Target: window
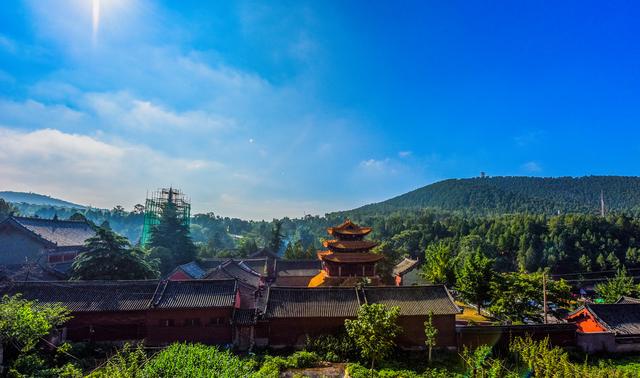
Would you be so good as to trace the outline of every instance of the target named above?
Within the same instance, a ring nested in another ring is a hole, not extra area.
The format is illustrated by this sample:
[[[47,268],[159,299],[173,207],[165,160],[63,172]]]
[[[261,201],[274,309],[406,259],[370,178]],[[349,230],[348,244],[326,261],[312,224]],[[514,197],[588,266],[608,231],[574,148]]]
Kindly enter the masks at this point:
[[[214,318],[210,318],[209,325],[211,326],[224,325],[224,322],[225,318],[217,317],[212,317]]]
[[[174,325],[174,320],[172,319],[161,319],[160,322],[160,326],[163,327],[173,327]]]
[[[198,318],[188,318],[190,319],[185,319],[184,324],[184,326],[200,326],[200,319]]]

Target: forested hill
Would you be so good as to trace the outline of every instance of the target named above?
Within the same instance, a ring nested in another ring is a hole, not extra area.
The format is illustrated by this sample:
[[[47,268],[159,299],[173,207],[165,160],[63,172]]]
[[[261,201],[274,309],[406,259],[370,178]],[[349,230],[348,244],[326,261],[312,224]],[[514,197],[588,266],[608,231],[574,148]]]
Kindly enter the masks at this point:
[[[475,215],[484,215],[527,212],[537,214],[578,213],[598,214],[600,210],[600,196],[603,191],[606,211],[640,214],[640,177],[610,176],[588,176],[576,178],[570,177],[549,178],[527,177],[497,177],[443,180],[382,202],[368,205],[352,210],[334,214],[333,215],[351,216],[381,214],[408,209],[429,208]]]
[[[44,195],[35,193],[4,191],[0,191],[0,198],[4,199],[6,202],[15,203],[23,203],[35,205],[40,205],[57,207],[61,207],[82,209],[86,207],[81,205]]]

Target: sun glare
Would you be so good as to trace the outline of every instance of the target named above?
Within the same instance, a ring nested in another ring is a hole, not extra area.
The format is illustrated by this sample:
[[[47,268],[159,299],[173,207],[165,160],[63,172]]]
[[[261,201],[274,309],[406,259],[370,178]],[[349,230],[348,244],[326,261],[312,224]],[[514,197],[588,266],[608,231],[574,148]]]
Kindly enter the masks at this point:
[[[93,43],[96,44],[98,32],[100,20],[100,0],[92,0],[92,31]]]

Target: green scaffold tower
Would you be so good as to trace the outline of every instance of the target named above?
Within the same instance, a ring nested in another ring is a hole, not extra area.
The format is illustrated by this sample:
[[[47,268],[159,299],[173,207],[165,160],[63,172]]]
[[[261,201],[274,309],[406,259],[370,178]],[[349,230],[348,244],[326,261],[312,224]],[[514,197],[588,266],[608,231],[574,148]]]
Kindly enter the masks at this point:
[[[146,246],[149,242],[151,238],[151,231],[153,227],[159,223],[163,210],[167,203],[174,203],[178,216],[181,220],[183,225],[189,227],[190,223],[190,201],[180,190],[171,188],[163,188],[154,192],[146,200],[145,205],[144,222],[140,245]]]

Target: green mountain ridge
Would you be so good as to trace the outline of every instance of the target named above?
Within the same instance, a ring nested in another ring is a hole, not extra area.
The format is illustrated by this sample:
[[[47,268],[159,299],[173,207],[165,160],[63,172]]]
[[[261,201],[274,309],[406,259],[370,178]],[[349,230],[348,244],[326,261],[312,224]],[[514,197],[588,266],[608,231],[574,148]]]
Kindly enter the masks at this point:
[[[40,194],[28,192],[0,191],[0,198],[1,198],[10,203],[25,203],[34,205],[38,205],[58,207],[71,208],[84,209],[87,207],[82,205]]]
[[[383,214],[405,210],[412,210],[426,208],[463,213],[473,215],[492,215],[512,213],[529,213],[553,215],[560,213],[573,213],[596,214],[600,213],[600,198],[603,194],[606,212],[620,212],[632,214],[640,214],[640,177],[632,176],[595,176],[544,178],[539,177],[505,176],[493,177],[458,179],[450,179],[434,183],[384,201],[367,205],[351,210],[331,214],[349,216]]]

